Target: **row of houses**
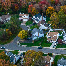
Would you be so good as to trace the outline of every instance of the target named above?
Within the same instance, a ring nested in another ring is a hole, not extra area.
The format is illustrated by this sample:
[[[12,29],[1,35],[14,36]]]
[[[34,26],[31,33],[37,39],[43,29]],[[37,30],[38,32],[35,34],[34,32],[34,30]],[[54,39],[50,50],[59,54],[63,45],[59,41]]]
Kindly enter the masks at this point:
[[[42,15],[39,13],[33,16],[32,19],[33,19],[33,23],[36,23],[39,26],[39,29],[36,28],[32,29],[32,32],[31,33],[32,35],[31,37],[32,37],[32,40],[38,39],[37,38],[44,37],[44,34],[46,34],[46,32],[45,31],[43,31],[45,29],[45,30],[49,30],[46,36],[47,38],[47,41],[52,43],[52,42],[57,42],[58,39],[60,35],[58,32],[53,32],[55,30],[51,29],[51,24],[46,23],[46,16],[43,16],[43,12]],[[19,14],[19,20],[23,20],[23,22],[24,24],[29,20],[29,14],[21,14],[21,13]],[[65,36],[65,33],[63,37],[63,40],[66,43],[66,36]],[[24,27],[26,27],[27,29],[24,28],[24,30],[28,30],[27,26],[24,25],[22,25],[22,27],[24,26]],[[21,15],[21,16],[20,16]],[[25,22],[25,23],[24,22]],[[57,29],[58,30],[58,29]],[[60,30],[60,29],[59,30]],[[52,31],[52,32],[51,32]]]

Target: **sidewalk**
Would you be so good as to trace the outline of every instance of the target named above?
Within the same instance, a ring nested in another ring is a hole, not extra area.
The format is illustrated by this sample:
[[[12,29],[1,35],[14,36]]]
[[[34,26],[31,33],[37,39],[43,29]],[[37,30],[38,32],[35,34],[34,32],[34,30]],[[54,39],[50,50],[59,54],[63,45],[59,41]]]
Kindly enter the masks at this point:
[[[55,48],[58,49],[66,50],[66,48]]]
[[[7,51],[13,51],[15,50],[4,49]]]

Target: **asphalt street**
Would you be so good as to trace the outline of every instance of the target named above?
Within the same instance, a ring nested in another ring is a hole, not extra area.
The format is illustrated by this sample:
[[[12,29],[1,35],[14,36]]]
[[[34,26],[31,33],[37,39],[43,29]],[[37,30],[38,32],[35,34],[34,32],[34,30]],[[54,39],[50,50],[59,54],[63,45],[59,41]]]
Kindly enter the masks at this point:
[[[14,38],[14,40],[9,43],[4,45],[0,45],[0,47],[5,47],[6,49],[13,50],[17,50],[26,51],[30,50],[41,51],[44,53],[49,53],[62,54],[66,54],[66,50],[54,49],[45,48],[41,49],[37,49],[36,47],[25,47],[19,46],[18,47],[17,42],[20,38],[18,36]]]

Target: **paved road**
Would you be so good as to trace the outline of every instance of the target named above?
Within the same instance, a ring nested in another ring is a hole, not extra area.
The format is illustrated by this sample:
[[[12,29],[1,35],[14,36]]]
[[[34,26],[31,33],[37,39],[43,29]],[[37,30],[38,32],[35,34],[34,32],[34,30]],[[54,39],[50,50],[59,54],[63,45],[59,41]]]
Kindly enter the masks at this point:
[[[18,46],[17,44],[17,40],[21,39],[17,36],[13,41],[9,43],[4,45],[0,45],[0,47],[3,46],[5,46],[6,49],[15,50],[17,50],[26,51],[31,49],[37,51],[41,51],[45,53],[55,53],[58,54],[56,53],[61,54],[66,54],[66,50],[54,49],[42,48],[44,49],[38,49],[35,47],[26,47]]]

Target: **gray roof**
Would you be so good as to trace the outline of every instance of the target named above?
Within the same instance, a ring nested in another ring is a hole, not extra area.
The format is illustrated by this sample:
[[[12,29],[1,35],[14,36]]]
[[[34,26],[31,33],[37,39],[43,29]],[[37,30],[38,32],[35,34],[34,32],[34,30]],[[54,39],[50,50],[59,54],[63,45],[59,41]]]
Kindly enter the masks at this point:
[[[39,21],[39,19],[34,19],[37,21]]]
[[[1,19],[4,20],[10,17],[10,15],[6,14],[8,15],[3,15],[2,14]]]
[[[20,27],[24,30],[28,30],[27,26],[24,25],[20,25]]]
[[[57,61],[57,64],[64,65],[66,65],[66,59],[64,59],[63,57]]]
[[[41,16],[41,14],[39,13],[35,15],[35,18],[38,18],[36,17],[40,18]]]
[[[7,52],[7,55],[10,56],[14,53],[11,52]]]
[[[13,62],[14,58],[14,56],[13,54],[10,58],[10,62]]]
[[[35,28],[34,28],[31,33],[32,34],[37,33],[35,32],[43,33],[42,29],[41,32],[39,29]]]

